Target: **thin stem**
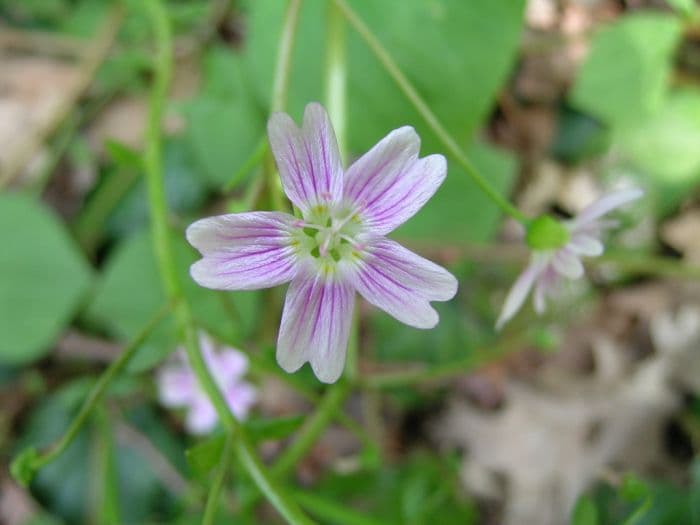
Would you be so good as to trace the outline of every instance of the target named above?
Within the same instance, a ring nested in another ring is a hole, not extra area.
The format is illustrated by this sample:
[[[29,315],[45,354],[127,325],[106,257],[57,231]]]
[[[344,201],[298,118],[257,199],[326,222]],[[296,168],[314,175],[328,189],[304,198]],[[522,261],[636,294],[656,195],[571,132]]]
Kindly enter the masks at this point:
[[[284,17],[284,22],[280,38],[277,55],[277,59],[273,81],[272,97],[270,105],[271,112],[283,111],[286,107],[292,63],[292,55],[297,29],[301,4],[301,0],[289,0],[287,6]],[[264,161],[264,173],[271,202],[273,209],[281,211],[287,210],[280,182],[276,172],[274,160],[269,149]]]
[[[209,492],[202,520],[202,525],[213,525],[219,505],[219,501],[225,479],[230,463],[231,454],[233,446],[233,438],[231,434],[227,434],[222,452],[212,485]]]
[[[410,386],[431,381],[446,380],[463,374],[479,366],[493,361],[521,348],[520,344],[526,337],[526,332],[518,332],[507,338],[501,340],[489,350],[479,350],[459,361],[431,367],[423,367],[405,371],[386,373],[379,373],[365,377],[361,382],[364,387],[378,389],[392,388]]]
[[[292,60],[292,56],[298,23],[301,4],[301,0],[289,0],[285,11],[284,22],[277,54],[277,64],[274,75],[271,105],[271,112],[282,111],[286,106]]]
[[[347,152],[346,132],[347,126],[346,95],[347,73],[345,37],[345,26],[342,14],[335,4],[327,5],[326,43],[325,96],[326,107],[333,125],[340,153],[341,159],[345,159]]]
[[[151,96],[146,137],[145,167],[151,215],[152,232],[156,256],[166,293],[177,301],[175,314],[181,330],[188,359],[201,387],[213,405],[222,424],[235,439],[233,444],[234,452],[251,477],[268,500],[290,524],[305,524],[312,523],[300,509],[296,503],[273,482],[248,440],[243,428],[228,408],[228,404],[210,372],[199,347],[194,319],[182,292],[175,268],[175,262],[171,248],[167,222],[167,208],[163,180],[161,146],[161,127],[163,106],[171,76],[173,52],[170,27],[166,12],[160,0],[148,0],[146,4],[151,18],[157,44],[154,81]]]
[[[275,479],[280,479],[288,475],[294,466],[306,455],[317,440],[319,436],[337,414],[341,413],[341,407],[350,392],[350,385],[344,381],[331,386],[316,408],[316,411],[304,424],[297,434],[293,443],[280,456],[271,468],[271,472]],[[258,498],[258,494],[252,493],[247,500],[242,501],[241,507],[245,510],[255,504]]]
[[[367,517],[352,510],[346,505],[340,504],[310,492],[298,491],[294,493],[296,498],[301,504],[305,508],[310,512],[326,522],[338,525],[381,525],[383,522]]]
[[[348,22],[362,38],[396,83],[399,88],[409,100],[449,153],[465,171],[468,175],[486,195],[506,213],[522,223],[527,223],[529,219],[498,192],[476,169],[454,139],[421,97],[413,85],[403,73],[391,56],[360,17],[350,7],[345,0],[333,0],[334,4],[339,8]]]
[[[99,492],[96,499],[95,522],[101,525],[118,525],[123,522],[120,516],[119,493],[118,487],[114,441],[114,431],[106,409],[102,407],[96,411],[97,433],[96,459],[95,480],[95,486]]]
[[[222,191],[225,193],[230,191],[255,167],[262,162],[268,150],[267,141],[266,137],[264,135],[259,141],[257,146],[254,151],[243,164],[234,174],[228,182],[223,186]]]
[[[330,388],[317,407],[311,418],[306,421],[293,442],[280,456],[272,467],[272,472],[275,477],[281,477],[287,475],[291,470],[308,452],[323,431],[334,418],[337,412],[339,412],[351,389],[348,383],[341,381]]]
[[[45,453],[34,460],[32,466],[35,471],[47,465],[66,450],[103,396],[108,387],[129,362],[144,341],[173,308],[172,302],[162,307],[148,322],[139,333],[127,346],[121,354],[102,374],[86,399],[64,435]]]

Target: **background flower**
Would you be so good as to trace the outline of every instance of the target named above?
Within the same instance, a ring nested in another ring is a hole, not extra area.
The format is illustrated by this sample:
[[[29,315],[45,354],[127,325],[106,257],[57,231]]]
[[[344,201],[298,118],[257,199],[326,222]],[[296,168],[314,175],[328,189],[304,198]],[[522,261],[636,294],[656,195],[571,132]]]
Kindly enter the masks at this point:
[[[157,374],[157,380],[159,399],[163,405],[172,408],[184,408],[186,412],[185,425],[188,431],[194,434],[205,434],[211,432],[216,426],[218,418],[214,407],[200,386],[183,349],[178,349],[173,357]],[[242,379],[248,369],[248,358],[241,351],[228,347],[217,348],[213,340],[206,334],[200,332],[199,341],[207,366],[224,396],[231,411],[237,419],[241,420],[246,418],[250,409],[256,400],[257,395],[255,387]]]
[[[543,313],[546,307],[546,299],[555,293],[562,277],[577,279],[583,276],[584,270],[580,257],[585,256],[597,256],[603,254],[604,248],[601,237],[605,229],[615,225],[613,221],[601,219],[604,215],[628,203],[638,199],[643,195],[642,189],[630,188],[608,193],[585,208],[574,219],[557,223],[548,217],[541,217],[541,223],[547,230],[542,229],[541,233],[561,240],[561,246],[550,249],[533,249],[530,263],[518,278],[508,294],[496,325],[499,329],[514,316],[521,307],[530,291],[534,288],[533,300],[535,311],[539,314]],[[536,220],[533,225],[537,227]]]

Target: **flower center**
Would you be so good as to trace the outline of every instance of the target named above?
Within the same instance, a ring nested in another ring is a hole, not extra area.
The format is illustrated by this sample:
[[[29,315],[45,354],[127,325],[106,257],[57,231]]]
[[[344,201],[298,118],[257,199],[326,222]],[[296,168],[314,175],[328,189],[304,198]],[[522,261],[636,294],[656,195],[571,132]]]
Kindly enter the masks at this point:
[[[360,257],[364,246],[357,240],[362,228],[358,217],[351,210],[341,207],[332,207],[320,205],[315,207],[306,214],[303,221],[300,221],[300,229],[296,240],[302,254],[310,256],[327,272],[334,271],[337,264],[342,260],[349,260]]]

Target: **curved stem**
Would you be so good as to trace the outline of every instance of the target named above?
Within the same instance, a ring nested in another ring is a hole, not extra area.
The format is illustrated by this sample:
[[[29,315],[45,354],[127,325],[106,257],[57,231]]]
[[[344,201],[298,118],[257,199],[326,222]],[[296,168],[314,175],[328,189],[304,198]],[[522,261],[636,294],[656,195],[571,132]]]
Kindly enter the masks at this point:
[[[218,508],[219,500],[230,463],[233,442],[233,438],[231,434],[227,434],[218,467],[216,471],[214,481],[210,489],[206,504],[202,521],[202,525],[212,525],[216,517],[216,512]]]
[[[270,107],[271,112],[283,111],[286,106],[292,62],[292,56],[301,6],[301,0],[289,0],[287,6],[284,17],[284,21],[277,53],[277,59],[273,81],[272,96]],[[276,174],[275,163],[269,148],[264,163],[264,172],[272,205],[275,210],[287,211],[279,179]]]
[[[413,105],[449,153],[465,171],[468,175],[486,195],[506,213],[522,223],[528,223],[528,218],[499,193],[476,169],[456,142],[419,94],[413,85],[403,73],[391,56],[360,17],[350,7],[345,0],[333,0],[334,4],[339,8],[348,22],[358,33],[381,63],[400,89]]]
[[[78,413],[63,436],[45,453],[37,457],[32,463],[32,467],[35,471],[50,463],[66,450],[102,398],[108,387],[129,362],[146,339],[172,309],[174,305],[171,301],[162,307],[146,324],[138,334],[126,347],[117,359],[110,364],[100,377],[83,403]]]
[[[194,319],[188,304],[184,299],[181,285],[177,276],[167,223],[167,207],[162,173],[161,130],[163,107],[172,73],[172,40],[167,14],[160,0],[147,0],[146,4],[154,29],[157,47],[156,51],[155,74],[149,109],[144,162],[147,182],[153,239],[157,261],[167,295],[177,301],[175,313],[182,333],[189,362],[202,388],[213,405],[222,424],[234,438],[233,449],[238,458],[268,500],[290,524],[305,524],[312,523],[294,502],[272,480],[257,456],[242,427],[232,414],[224,397],[209,370],[199,347]]]

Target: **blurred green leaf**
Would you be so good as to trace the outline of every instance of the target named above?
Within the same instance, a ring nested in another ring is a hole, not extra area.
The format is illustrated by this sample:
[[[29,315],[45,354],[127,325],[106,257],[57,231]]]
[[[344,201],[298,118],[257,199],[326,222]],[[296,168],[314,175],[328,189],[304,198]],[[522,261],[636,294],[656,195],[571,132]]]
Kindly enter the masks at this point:
[[[500,211],[456,164],[450,163],[447,178],[435,195],[418,213],[399,228],[392,235],[399,238],[437,242],[479,243],[490,240],[496,232],[500,217]],[[508,193],[515,176],[515,159],[510,153],[476,142],[469,152],[470,157],[480,172],[484,174],[491,184],[502,193]]]
[[[164,161],[166,197],[169,209],[175,213],[187,213],[199,208],[204,203],[207,192],[207,182],[196,166],[184,139],[180,137],[174,137],[167,141],[164,148]],[[108,219],[107,228],[112,234],[119,237],[139,230],[149,223],[149,207],[145,182],[141,180],[134,185],[118,203]],[[126,151],[120,151],[120,155],[126,155]]]
[[[687,90],[672,92],[659,111],[648,119],[640,122],[634,127],[621,129],[617,135],[617,142],[634,163],[658,182],[670,184],[683,184],[691,182],[700,177],[700,107],[700,90]]]
[[[246,71],[242,68],[240,58],[229,49],[215,47],[206,54],[204,69],[205,80],[202,93],[183,107],[188,123],[185,137],[192,152],[194,160],[202,170],[210,184],[217,189],[228,182],[255,150],[264,132],[262,112],[258,109],[246,83]]]
[[[244,422],[248,438],[255,442],[287,438],[303,424],[304,416],[296,416],[268,419],[252,418]],[[226,439],[225,435],[217,435],[200,442],[187,450],[186,455],[187,461],[194,473],[200,477],[206,476],[220,461]]]
[[[199,442],[185,451],[186,460],[196,477],[206,477],[221,460],[226,438],[224,435],[215,435]]]
[[[2,194],[0,198],[0,242],[4,247],[0,252],[0,273],[4,276],[0,281],[0,363],[16,365],[28,363],[43,356],[50,351],[52,343],[72,317],[91,284],[91,271],[86,261],[55,216],[40,204],[19,194]]]
[[[572,514],[571,525],[599,525],[600,522],[597,508],[593,500],[588,496],[585,495],[580,497],[575,506]]]
[[[125,340],[134,336],[142,326],[143,320],[152,316],[166,301],[154,256],[149,234],[142,232],[126,240],[111,256],[100,279],[95,296],[88,309],[87,318],[104,326],[115,336]],[[192,306],[195,317],[202,327],[208,329],[227,340],[241,340],[247,336],[254,325],[259,296],[254,292],[239,292],[235,293],[217,292],[200,287],[189,277],[189,267],[198,257],[187,244],[182,233],[172,232],[172,241],[179,273],[187,299]],[[158,363],[175,348],[178,338],[173,318],[169,318],[161,323],[136,355],[129,368],[132,372],[147,369]]]
[[[672,55],[681,35],[681,25],[678,19],[667,14],[646,12],[627,15],[620,18],[609,26],[602,29],[595,35],[589,55],[580,70],[570,99],[574,105],[612,125],[631,125],[651,115],[660,108],[666,95]]]
[[[523,0],[434,0],[428,1],[384,0],[380,2],[356,2],[352,5],[386,47],[431,107],[460,142],[469,140],[490,107],[514,60],[519,41],[524,4]],[[416,112],[358,36],[348,29],[349,97],[349,150],[355,154],[361,154],[394,128],[404,125],[416,126],[424,141],[424,151],[438,151],[437,142]],[[320,52],[325,48],[324,20],[327,2],[308,0],[303,4],[292,62],[288,112],[298,119],[308,101],[321,100],[323,60]],[[283,17],[284,2],[253,2],[248,0],[249,26],[244,63],[259,100],[268,105],[270,99],[277,44]]]
[[[329,474],[313,490],[315,495],[357,510],[379,522],[388,525],[423,525],[439,518],[440,525],[467,525],[476,523],[476,509],[470,501],[456,498],[452,485],[457,482],[456,467],[444,458],[418,452],[408,456],[402,464],[394,466],[384,464],[377,471],[361,471],[348,474]]]
[[[666,0],[669,5],[678,11],[682,14],[688,16],[692,14],[696,7],[695,0]]]

